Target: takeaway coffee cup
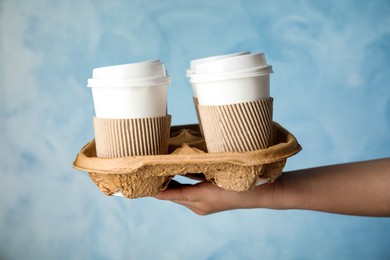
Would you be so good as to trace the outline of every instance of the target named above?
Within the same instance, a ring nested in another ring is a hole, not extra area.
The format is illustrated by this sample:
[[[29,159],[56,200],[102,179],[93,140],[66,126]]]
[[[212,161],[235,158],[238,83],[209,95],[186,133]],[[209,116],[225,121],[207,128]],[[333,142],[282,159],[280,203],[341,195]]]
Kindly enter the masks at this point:
[[[161,117],[166,115],[167,106],[166,102],[167,98],[167,90],[170,80],[166,73],[165,67],[159,60],[96,68],[94,69],[92,78],[88,80],[88,87],[91,87],[92,91],[96,117],[101,118],[142,118]]]
[[[203,58],[204,62],[192,63],[191,73],[187,73],[193,89],[195,105],[202,131],[205,139],[208,152],[243,152],[267,148],[272,142],[272,116],[273,100],[270,96],[270,76],[272,72],[272,66],[267,64],[264,53],[253,53],[246,52],[238,55],[226,55],[216,59]]]
[[[95,139],[97,156],[101,158],[108,158],[162,154],[167,153],[169,133],[171,118],[167,113],[167,89],[170,82],[170,79],[166,72],[164,65],[158,60],[153,60],[134,63],[96,68],[93,71],[92,78],[88,79],[88,85],[92,90],[93,99],[95,111],[94,124]]]

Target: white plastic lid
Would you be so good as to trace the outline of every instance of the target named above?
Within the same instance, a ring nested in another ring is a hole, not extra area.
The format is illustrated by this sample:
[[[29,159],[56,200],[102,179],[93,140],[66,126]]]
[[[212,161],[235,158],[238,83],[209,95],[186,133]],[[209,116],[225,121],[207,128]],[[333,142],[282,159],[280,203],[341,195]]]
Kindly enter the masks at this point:
[[[128,79],[133,78],[156,77],[161,77],[166,76],[166,72],[165,67],[159,60],[154,60],[150,61],[146,61],[135,63],[101,67],[93,69],[93,73],[92,78],[95,79]]]
[[[190,63],[190,69],[187,70],[187,74],[188,78],[191,74],[195,73],[196,66],[200,65],[201,64],[216,60],[223,59],[236,56],[245,55],[250,54],[249,50],[244,52],[240,52],[229,54],[213,56],[199,59],[193,60]]]
[[[110,79],[88,79],[88,83],[87,86],[90,87],[106,88],[123,87],[136,87],[151,86],[155,86],[167,84],[170,84],[170,77],[152,77],[154,78],[150,78],[128,79],[116,79],[118,80]]]
[[[190,80],[191,83],[199,83],[210,82],[228,80],[232,79],[236,79],[250,77],[255,77],[259,76],[266,75],[273,73],[272,67],[271,65],[267,65],[267,66],[255,68],[233,72],[220,73],[212,74],[195,74],[191,75]]]
[[[222,59],[214,60],[195,65],[194,74],[207,74],[216,73],[231,72],[237,70],[241,70],[248,69],[256,67],[263,67],[267,65],[264,53],[256,53],[254,54],[240,55],[228,57]]]

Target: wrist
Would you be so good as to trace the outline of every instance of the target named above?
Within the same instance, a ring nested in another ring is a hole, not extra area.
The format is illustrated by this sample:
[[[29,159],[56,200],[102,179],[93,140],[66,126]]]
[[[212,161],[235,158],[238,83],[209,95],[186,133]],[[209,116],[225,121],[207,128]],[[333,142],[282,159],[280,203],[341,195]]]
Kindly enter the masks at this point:
[[[294,181],[296,177],[292,172],[285,172],[278,178],[272,183],[267,184],[263,187],[269,190],[266,196],[259,196],[263,198],[263,207],[266,208],[281,210],[286,209],[296,209],[301,208],[303,203],[301,195],[302,188],[298,187],[297,182]]]

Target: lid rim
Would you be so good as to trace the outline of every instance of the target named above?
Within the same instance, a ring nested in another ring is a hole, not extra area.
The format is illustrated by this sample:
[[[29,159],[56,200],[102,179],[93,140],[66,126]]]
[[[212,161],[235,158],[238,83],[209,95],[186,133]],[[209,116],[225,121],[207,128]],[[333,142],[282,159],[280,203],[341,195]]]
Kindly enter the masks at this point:
[[[190,80],[188,80],[192,83],[200,83],[211,82],[228,80],[235,79],[260,76],[268,75],[273,73],[272,66],[270,65],[264,69],[259,71],[244,73],[228,73],[210,74],[204,75],[194,74],[190,76]]]
[[[138,79],[134,80],[134,79],[117,80],[105,79],[88,79],[87,87],[106,88],[111,88],[118,87],[116,88],[124,87],[129,88],[133,87],[154,86],[162,85],[171,83],[171,81],[170,77],[160,77],[156,78],[145,78],[144,80]]]

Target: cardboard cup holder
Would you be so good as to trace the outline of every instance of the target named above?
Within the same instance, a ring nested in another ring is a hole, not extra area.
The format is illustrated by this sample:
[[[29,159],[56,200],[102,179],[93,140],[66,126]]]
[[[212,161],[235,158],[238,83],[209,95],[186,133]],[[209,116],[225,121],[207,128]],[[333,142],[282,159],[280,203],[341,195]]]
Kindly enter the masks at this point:
[[[187,125],[170,127],[167,154],[126,156],[107,158],[97,157],[96,144],[95,139],[84,146],[78,154],[73,164],[75,168],[89,173],[91,179],[104,194],[109,195],[120,193],[127,198],[134,198],[154,196],[160,191],[165,189],[174,175],[203,174],[205,178],[222,188],[238,192],[249,190],[261,183],[272,182],[281,175],[287,159],[300,151],[301,147],[293,135],[276,122],[271,122],[271,140],[267,148],[244,152],[229,151],[225,152],[207,152],[206,144],[198,125]]]

